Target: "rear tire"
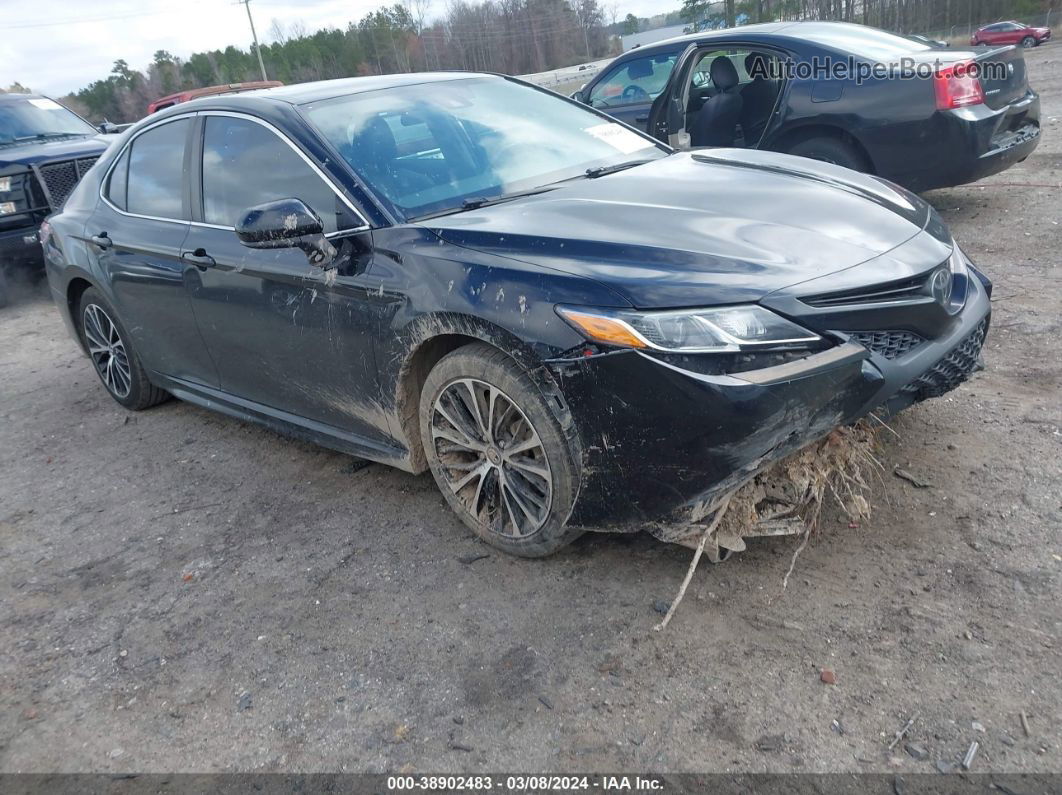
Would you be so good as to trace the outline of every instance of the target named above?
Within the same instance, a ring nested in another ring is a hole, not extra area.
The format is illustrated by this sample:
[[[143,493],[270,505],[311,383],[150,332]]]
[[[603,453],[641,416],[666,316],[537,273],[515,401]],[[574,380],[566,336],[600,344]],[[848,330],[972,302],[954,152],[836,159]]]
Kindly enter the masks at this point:
[[[853,146],[840,138],[829,136],[816,136],[801,140],[789,147],[788,153],[837,165],[863,172],[868,172],[870,167],[864,156]]]
[[[81,296],[76,321],[78,331],[100,380],[114,400],[127,409],[139,411],[168,400],[169,394],[150,382],[133,345],[132,339],[113,308],[96,288],[87,288]]]
[[[1030,36],[1026,36],[1020,42],[1022,47],[1027,49],[1036,46],[1038,42],[1034,37]]]
[[[548,556],[573,541],[583,531],[565,526],[578,490],[578,472],[566,439],[537,386],[509,355],[486,344],[478,343],[460,348],[441,359],[429,373],[420,398],[419,415],[422,444],[434,478],[448,503],[470,529],[491,546],[510,554],[531,558]]]
[[[9,300],[9,296],[6,272],[1,264],[0,266],[0,308],[3,308],[7,306]]]

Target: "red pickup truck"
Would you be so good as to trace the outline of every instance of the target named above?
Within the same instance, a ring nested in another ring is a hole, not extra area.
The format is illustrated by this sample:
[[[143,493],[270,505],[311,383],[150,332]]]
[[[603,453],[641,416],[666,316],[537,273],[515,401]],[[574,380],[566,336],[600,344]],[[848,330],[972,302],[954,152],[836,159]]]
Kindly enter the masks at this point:
[[[173,105],[189,101],[200,97],[243,92],[282,86],[282,81],[254,81],[212,86],[182,91],[157,99],[149,104],[147,108],[148,115]]]

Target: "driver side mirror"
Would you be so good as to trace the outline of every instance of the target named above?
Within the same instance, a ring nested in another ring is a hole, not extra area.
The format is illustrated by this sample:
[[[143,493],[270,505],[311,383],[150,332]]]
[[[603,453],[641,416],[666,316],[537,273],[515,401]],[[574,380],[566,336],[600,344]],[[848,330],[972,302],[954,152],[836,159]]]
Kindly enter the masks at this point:
[[[120,126],[105,120],[99,124],[97,128],[103,134],[115,134],[121,131],[119,127]]]
[[[570,95],[570,98],[583,104],[587,104],[583,89],[579,89],[574,92]]]
[[[336,250],[324,236],[323,223],[318,215],[299,198],[286,198],[251,207],[242,214],[235,228],[236,235],[244,246],[256,249],[299,248],[305,252],[311,264],[321,265],[335,256]]]

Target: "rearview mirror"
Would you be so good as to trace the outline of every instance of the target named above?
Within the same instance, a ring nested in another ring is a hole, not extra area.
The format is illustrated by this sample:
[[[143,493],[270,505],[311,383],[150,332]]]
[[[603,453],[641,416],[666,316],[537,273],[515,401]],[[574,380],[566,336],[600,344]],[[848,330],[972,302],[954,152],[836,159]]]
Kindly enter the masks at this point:
[[[257,249],[299,248],[305,251],[311,264],[320,265],[335,256],[335,249],[324,235],[322,222],[319,216],[301,200],[296,198],[286,198],[258,205],[247,209],[241,216],[235,227],[236,235],[244,246]]]

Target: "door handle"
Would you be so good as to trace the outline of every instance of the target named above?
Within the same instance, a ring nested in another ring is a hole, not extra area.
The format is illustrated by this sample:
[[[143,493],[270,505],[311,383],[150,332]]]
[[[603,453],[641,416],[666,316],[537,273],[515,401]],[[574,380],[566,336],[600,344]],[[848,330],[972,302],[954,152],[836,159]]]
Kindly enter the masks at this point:
[[[92,243],[104,250],[109,249],[113,244],[113,242],[105,231],[91,237]]]
[[[193,264],[201,270],[205,270],[210,267],[213,267],[216,263],[213,257],[209,256],[203,248],[198,248],[193,251],[185,251],[180,255],[181,261]]]
[[[639,123],[643,123],[648,121],[648,115],[642,115],[644,116],[639,116],[635,117],[635,121]]]

